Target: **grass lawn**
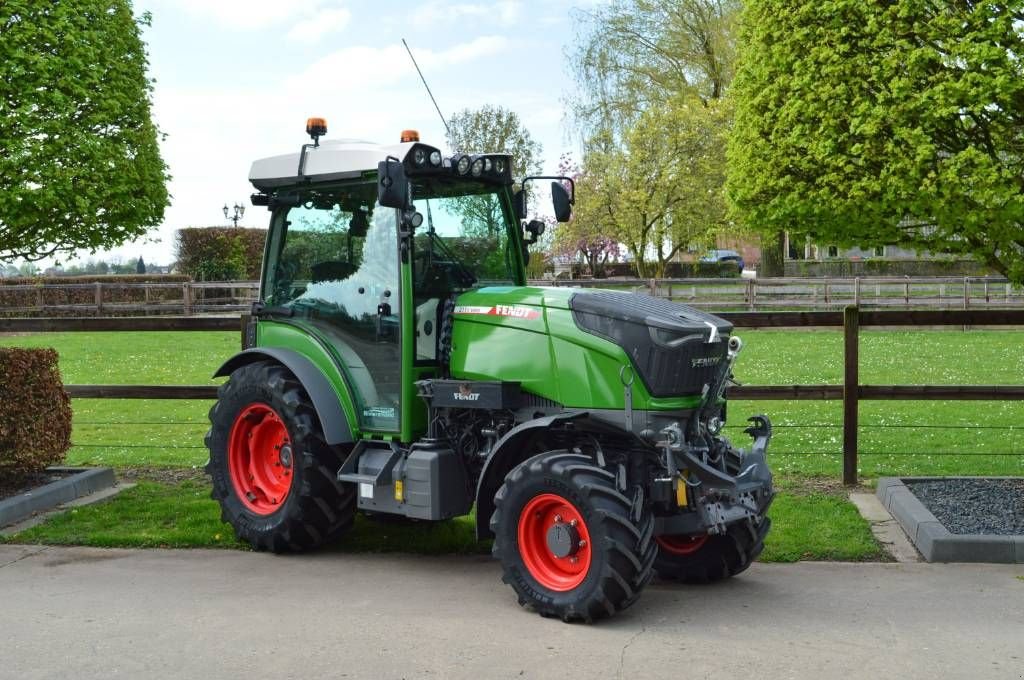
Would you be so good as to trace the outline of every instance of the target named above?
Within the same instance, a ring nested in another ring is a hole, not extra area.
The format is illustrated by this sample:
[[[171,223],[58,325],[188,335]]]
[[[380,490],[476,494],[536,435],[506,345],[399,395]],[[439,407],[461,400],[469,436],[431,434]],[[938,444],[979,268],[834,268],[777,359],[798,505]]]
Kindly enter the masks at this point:
[[[107,547],[214,548],[248,549],[248,545],[237,541],[230,526],[221,523],[219,507],[209,499],[209,484],[204,481],[187,480],[173,485],[145,481],[102,503],[73,509],[54,517],[42,524],[10,537],[0,537],[0,542],[34,543]],[[771,512],[773,523],[761,560],[788,563],[801,559],[871,560],[886,559],[867,526],[841,492],[792,493],[783,491],[776,500]],[[468,554],[489,552],[489,542],[479,543],[475,540],[474,520],[471,515],[440,523],[380,522],[358,516],[354,530],[337,543],[337,549],[346,552],[408,552],[418,554]]]
[[[774,524],[763,559],[778,561],[801,559],[876,559],[881,555],[864,522],[838,489],[817,490],[804,482],[819,475],[835,480],[841,473],[841,402],[732,401],[728,433],[742,444],[743,418],[751,413],[768,413],[777,429],[769,457],[783,490],[772,509]],[[1024,403],[1018,402],[861,402],[861,474],[869,480],[888,474],[1024,474]],[[211,384],[210,373],[238,349],[238,333],[175,333],[71,333],[0,337],[0,345],[55,347],[60,353],[64,381],[69,384]],[[17,540],[76,544],[201,547],[235,544],[230,528],[220,523],[217,505],[209,500],[204,481],[169,484],[146,482],[106,503],[69,512],[19,536]],[[202,443],[210,401],[74,400],[75,420],[69,463],[179,468],[201,467],[208,457]],[[864,384],[1019,384],[1024,373],[1024,331],[865,331],[861,341],[861,376]],[[746,384],[838,384],[842,374],[842,336],[838,331],[740,331],[747,345],[737,367],[737,379]],[[341,547],[348,550],[439,552],[472,552],[482,549],[473,540],[470,520],[460,519],[434,526],[378,524],[363,519]]]

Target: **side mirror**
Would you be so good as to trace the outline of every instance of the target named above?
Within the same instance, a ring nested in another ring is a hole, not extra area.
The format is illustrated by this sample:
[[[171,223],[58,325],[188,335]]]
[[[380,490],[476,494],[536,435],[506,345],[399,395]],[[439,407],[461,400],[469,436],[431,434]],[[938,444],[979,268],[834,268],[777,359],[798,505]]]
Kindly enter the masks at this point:
[[[532,220],[526,224],[526,231],[530,234],[531,238],[526,243],[531,244],[536,243],[539,237],[544,234],[546,227],[545,223],[539,220]]]
[[[572,201],[566,188],[559,182],[556,181],[551,183],[551,189],[553,205],[556,220],[561,223],[568,222],[572,215]]]
[[[410,204],[410,189],[403,165],[397,158],[390,157],[378,164],[378,201],[381,206],[405,210]]]
[[[525,189],[520,189],[513,194],[513,207],[515,215],[519,220],[525,220],[527,216],[527,203]]]

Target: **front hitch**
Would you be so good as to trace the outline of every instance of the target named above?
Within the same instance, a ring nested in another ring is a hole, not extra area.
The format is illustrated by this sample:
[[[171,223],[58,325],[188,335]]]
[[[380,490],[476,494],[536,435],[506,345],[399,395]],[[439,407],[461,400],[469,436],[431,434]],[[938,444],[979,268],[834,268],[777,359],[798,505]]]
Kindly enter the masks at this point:
[[[686,473],[685,483],[691,488],[702,529],[712,534],[725,534],[728,525],[743,520],[761,521],[775,495],[771,474],[766,461],[766,451],[772,435],[771,421],[763,414],[748,419],[753,424],[744,431],[754,439],[751,450],[739,450],[739,473],[734,476],[705,462],[694,449],[670,434],[664,445],[670,466]]]

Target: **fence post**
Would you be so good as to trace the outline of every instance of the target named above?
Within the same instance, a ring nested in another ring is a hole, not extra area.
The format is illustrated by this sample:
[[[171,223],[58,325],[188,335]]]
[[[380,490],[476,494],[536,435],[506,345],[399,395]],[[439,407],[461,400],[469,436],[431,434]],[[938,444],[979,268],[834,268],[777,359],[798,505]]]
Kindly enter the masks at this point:
[[[190,283],[186,282],[182,284],[183,292],[183,314],[187,316],[191,314],[191,288]]]
[[[754,312],[755,306],[755,291],[756,279],[748,279],[746,287],[746,294],[749,310]]]
[[[964,281],[963,308],[965,310],[969,309],[970,299],[970,281],[969,277],[964,276]]]
[[[844,309],[844,374],[843,397],[843,482],[847,485],[856,485],[858,481],[857,469],[859,374],[859,307],[849,306]]]
[[[252,319],[252,315],[248,313],[242,313],[240,316],[241,342],[241,349],[245,350],[249,348],[249,339],[247,338],[249,325]]]
[[[96,315],[101,317],[102,313],[102,282],[96,282],[95,287],[94,300],[96,308]]]
[[[859,307],[861,303],[860,296],[861,298],[861,281],[860,277],[855,277],[854,282],[854,305]]]
[[[657,297],[657,290],[658,292],[657,284],[657,280],[653,278],[649,280],[649,294],[653,297]]]

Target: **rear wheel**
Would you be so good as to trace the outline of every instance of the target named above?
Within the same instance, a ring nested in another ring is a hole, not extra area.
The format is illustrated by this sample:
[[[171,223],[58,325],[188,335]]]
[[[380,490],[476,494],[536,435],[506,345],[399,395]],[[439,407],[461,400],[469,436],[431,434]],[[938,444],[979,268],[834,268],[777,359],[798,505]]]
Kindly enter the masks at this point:
[[[658,553],[654,569],[662,579],[691,583],[710,583],[734,576],[746,570],[760,554],[764,546],[764,538],[770,527],[770,519],[766,517],[756,524],[750,521],[737,523],[730,526],[724,535],[679,536],[669,535],[656,537]]]
[[[219,390],[217,402],[210,412],[211,428],[205,439],[211,456],[206,468],[213,485],[212,498],[220,503],[222,520],[232,526],[239,538],[250,543],[254,549],[281,552],[308,549],[334,539],[353,523],[356,498],[353,485],[339,483],[335,477],[342,462],[338,453],[325,443],[321,426],[305,390],[287,369],[271,362],[257,362],[237,369]]]
[[[656,548],[653,538],[653,516],[645,509],[636,520],[632,519],[632,502],[616,488],[616,476],[595,465],[590,457],[566,451],[552,451],[531,458],[512,470],[495,497],[495,511],[489,524],[495,535],[493,554],[503,563],[503,580],[514,588],[521,604],[530,606],[543,615],[569,620],[589,621],[613,615],[632,604],[650,579]]]

